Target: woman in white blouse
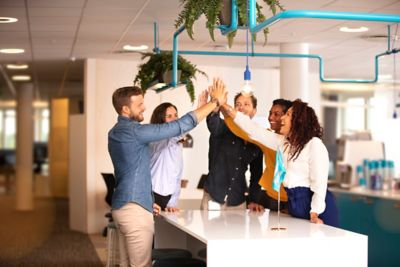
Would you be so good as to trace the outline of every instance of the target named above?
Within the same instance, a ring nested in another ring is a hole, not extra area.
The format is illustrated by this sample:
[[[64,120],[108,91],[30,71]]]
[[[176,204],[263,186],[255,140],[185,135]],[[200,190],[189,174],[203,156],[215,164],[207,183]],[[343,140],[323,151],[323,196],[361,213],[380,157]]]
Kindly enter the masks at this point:
[[[181,136],[150,143],[149,147],[150,155],[150,165],[152,180],[152,186],[155,203],[159,205],[161,209],[172,212],[174,211],[178,211],[177,204],[181,188],[181,180],[183,169],[183,156],[182,145],[183,137]],[[159,124],[173,121],[179,118],[176,106],[168,102],[166,102],[157,106],[153,112],[150,122],[153,124]]]
[[[284,186],[288,196],[289,212],[292,216],[299,218],[308,219],[314,223],[322,223],[333,226],[338,226],[338,212],[333,194],[327,190],[327,186],[329,162],[328,153],[321,139],[323,130],[313,109],[299,99],[293,101],[293,105],[281,119],[282,123],[281,131],[281,135],[268,131],[258,125],[242,114],[236,111],[228,105],[224,105],[223,109],[227,115],[233,118],[235,123],[243,130],[248,133],[250,138],[270,148],[275,150],[279,149],[282,153],[286,175],[283,181]]]

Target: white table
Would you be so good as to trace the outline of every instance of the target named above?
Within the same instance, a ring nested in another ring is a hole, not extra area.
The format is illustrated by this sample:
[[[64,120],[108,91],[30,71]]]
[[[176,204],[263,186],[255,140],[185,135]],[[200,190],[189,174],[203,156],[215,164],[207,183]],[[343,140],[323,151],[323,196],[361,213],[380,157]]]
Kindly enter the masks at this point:
[[[207,267],[224,266],[309,266],[367,266],[368,244],[366,236],[324,225],[313,224],[306,220],[302,220],[281,214],[280,227],[286,227],[287,231],[273,231],[270,227],[278,227],[277,213],[266,210],[263,214],[246,211],[217,211],[183,210],[178,213],[162,213],[156,220],[156,227],[155,244],[157,248],[170,247],[188,248],[196,258],[198,252],[202,247],[207,249]]]

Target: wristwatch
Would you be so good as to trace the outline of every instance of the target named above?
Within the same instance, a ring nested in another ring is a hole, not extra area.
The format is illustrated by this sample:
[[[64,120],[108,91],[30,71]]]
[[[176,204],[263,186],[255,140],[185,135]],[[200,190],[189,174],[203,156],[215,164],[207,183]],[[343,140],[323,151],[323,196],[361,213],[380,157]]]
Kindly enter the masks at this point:
[[[211,103],[215,103],[218,108],[220,105],[219,100],[216,98],[212,97],[210,101]]]

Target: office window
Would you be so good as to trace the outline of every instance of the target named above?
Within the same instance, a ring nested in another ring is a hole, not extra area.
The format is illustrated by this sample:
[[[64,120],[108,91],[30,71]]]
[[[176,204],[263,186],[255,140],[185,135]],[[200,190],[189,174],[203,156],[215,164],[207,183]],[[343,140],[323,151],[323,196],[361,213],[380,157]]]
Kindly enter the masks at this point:
[[[6,109],[2,108],[4,109],[0,109],[0,149],[15,149],[16,145],[16,110],[8,108]],[[48,142],[49,132],[49,108],[34,108],[34,142]]]
[[[8,109],[4,111],[4,129],[3,127],[4,135],[3,144],[2,148],[9,149],[15,149],[16,143],[16,111],[13,109]]]
[[[0,109],[0,149],[3,148],[3,141],[1,140],[4,140],[4,121],[3,117],[4,115],[4,111]]]
[[[49,110],[46,108],[35,109],[34,129],[35,129],[34,141],[37,142],[46,142],[48,141],[49,131]]]

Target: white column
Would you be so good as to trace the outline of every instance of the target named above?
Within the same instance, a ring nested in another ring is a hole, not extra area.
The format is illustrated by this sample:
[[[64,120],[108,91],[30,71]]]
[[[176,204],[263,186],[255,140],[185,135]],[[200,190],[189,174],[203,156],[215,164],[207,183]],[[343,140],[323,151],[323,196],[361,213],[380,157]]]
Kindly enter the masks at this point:
[[[308,101],[309,95],[308,91],[309,83],[309,66],[308,59],[304,58],[280,58],[280,97],[290,100],[294,100],[298,98],[302,99],[304,101]],[[280,45],[280,53],[299,54],[309,54],[309,48],[308,44],[302,43],[286,43]]]
[[[22,211],[29,210],[33,210],[34,206],[33,199],[33,105],[33,84],[29,83],[19,86],[17,93],[17,132],[16,155],[16,209]]]

